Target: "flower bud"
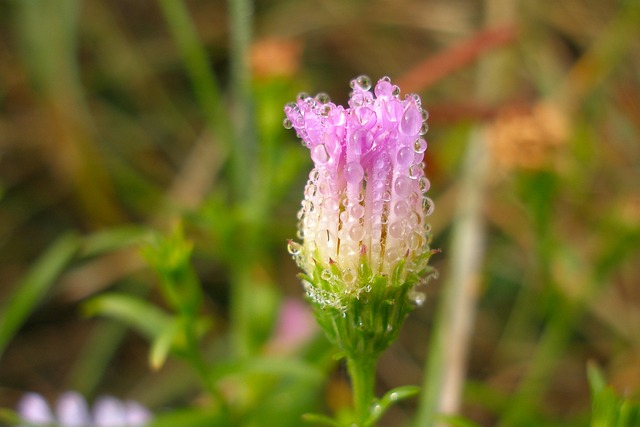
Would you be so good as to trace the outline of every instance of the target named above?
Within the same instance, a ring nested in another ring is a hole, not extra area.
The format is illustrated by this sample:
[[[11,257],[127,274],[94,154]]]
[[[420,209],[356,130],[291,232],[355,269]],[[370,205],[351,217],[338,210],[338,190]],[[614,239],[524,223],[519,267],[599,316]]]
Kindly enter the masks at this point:
[[[285,126],[294,128],[298,136],[309,150],[314,165],[305,188],[302,207],[298,215],[301,243],[289,242],[289,250],[304,273],[303,280],[306,292],[318,310],[349,318],[354,327],[374,333],[381,329],[395,332],[411,307],[411,296],[416,302],[425,299],[413,289],[428,269],[430,230],[425,218],[432,212],[433,204],[426,194],[430,184],[425,175],[424,156],[427,144],[423,136],[427,130],[426,119],[428,115],[422,108],[418,95],[399,96],[400,90],[386,77],[377,82],[372,94],[370,78],[361,76],[351,82],[352,90],[348,108],[336,105],[325,96],[313,98],[301,93],[295,103],[287,103]],[[320,313],[318,321],[344,347],[336,332],[333,320],[322,321]],[[376,307],[362,311],[362,306],[374,300],[387,307]]]

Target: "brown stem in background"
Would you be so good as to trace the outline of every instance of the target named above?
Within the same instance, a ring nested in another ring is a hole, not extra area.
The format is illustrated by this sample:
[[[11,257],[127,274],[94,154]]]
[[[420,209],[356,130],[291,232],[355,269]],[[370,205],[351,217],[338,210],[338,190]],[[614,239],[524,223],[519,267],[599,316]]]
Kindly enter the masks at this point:
[[[468,39],[444,51],[425,59],[400,78],[397,85],[407,92],[417,92],[425,90],[447,75],[466,66],[481,57],[487,51],[509,44],[517,38],[518,32],[516,26],[512,24],[507,24],[478,32]]]

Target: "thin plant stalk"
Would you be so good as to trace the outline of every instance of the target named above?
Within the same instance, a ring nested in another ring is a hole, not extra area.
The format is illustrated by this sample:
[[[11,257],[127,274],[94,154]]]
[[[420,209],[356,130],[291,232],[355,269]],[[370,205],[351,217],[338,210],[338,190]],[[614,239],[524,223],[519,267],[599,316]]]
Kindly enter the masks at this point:
[[[355,418],[359,427],[363,427],[367,425],[367,420],[370,415],[371,409],[375,396],[375,383],[376,361],[365,357],[357,359],[350,357],[347,360],[347,367],[349,375],[351,379],[354,408]]]
[[[465,160],[457,212],[455,220],[451,247],[450,276],[437,318],[436,326],[431,345],[423,387],[423,391],[415,425],[421,427],[435,425],[439,413],[453,413],[457,411],[464,378],[467,350],[474,317],[478,280],[478,272],[482,258],[484,234],[484,228],[482,218],[482,206],[487,167],[487,155],[484,139],[480,130],[476,130],[471,137]]]

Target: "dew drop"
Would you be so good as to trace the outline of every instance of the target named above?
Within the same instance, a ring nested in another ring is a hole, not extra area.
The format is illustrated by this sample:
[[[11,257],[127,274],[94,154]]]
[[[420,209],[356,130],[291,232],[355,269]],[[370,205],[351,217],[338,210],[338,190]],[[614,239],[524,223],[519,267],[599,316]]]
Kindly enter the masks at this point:
[[[423,138],[419,138],[414,141],[414,149],[416,153],[423,153],[426,151],[427,147],[427,143]]]
[[[353,218],[358,219],[362,218],[364,215],[365,210],[363,206],[359,204],[355,204],[351,207],[350,211]]]
[[[375,111],[367,107],[361,107],[355,110],[356,115],[361,126],[365,129],[369,129],[375,125],[377,119]]]
[[[414,156],[414,152],[411,148],[407,147],[403,147],[397,152],[396,159],[397,163],[401,168],[405,168],[409,166],[413,162]]]
[[[298,243],[289,240],[287,248],[289,253],[290,254],[294,256],[299,255],[301,252],[302,246]]]
[[[298,93],[296,98],[299,100],[307,100],[305,99],[309,98],[309,94],[305,92],[301,92],[299,93]]]
[[[415,227],[419,225],[421,221],[420,215],[416,212],[413,212],[409,215],[409,219],[408,223],[411,228]]]
[[[409,177],[413,179],[418,179],[422,174],[423,173],[422,164],[414,164],[410,166],[409,171]]]
[[[328,117],[332,109],[330,105],[326,104],[324,104],[320,109],[320,115],[324,117]]]
[[[326,269],[324,269],[321,273],[321,277],[323,280],[328,281],[332,279],[333,277],[333,275],[330,270]]]
[[[412,291],[410,297],[415,305],[419,307],[423,305],[426,299],[426,295],[422,292],[414,291]]]
[[[432,214],[434,210],[434,204],[432,200],[428,197],[424,197],[422,203],[422,205],[425,216],[428,216]]]
[[[326,104],[331,101],[329,95],[323,92],[321,92],[317,94],[315,98],[317,102],[318,102],[321,104]]]
[[[289,118],[285,118],[283,121],[283,126],[287,129],[291,129],[293,126],[293,124]]]
[[[404,225],[401,221],[397,221],[390,224],[388,230],[390,236],[394,238],[401,239],[404,235]]]
[[[353,224],[349,229],[349,234],[348,234],[350,239],[355,242],[360,242],[363,238],[365,234],[365,232],[364,227],[363,227],[359,224]]]
[[[395,203],[393,211],[394,211],[395,215],[396,215],[400,217],[404,217],[408,215],[409,209],[407,203],[403,201],[397,201],[399,202]]]
[[[412,182],[410,178],[406,176],[402,175],[397,177],[394,186],[396,193],[400,196],[407,196],[411,193],[412,187]]]
[[[381,404],[379,403],[374,403],[371,408],[370,411],[371,416],[372,416],[376,417],[381,415],[383,411],[383,408]]]
[[[416,135],[420,130],[422,123],[422,117],[416,106],[414,104],[410,104],[405,111],[402,117],[400,124],[400,129],[404,134],[409,135]]]
[[[312,149],[311,157],[315,164],[322,165],[326,164],[329,160],[329,154],[324,144],[319,144]]]
[[[309,183],[305,188],[304,195],[305,193],[305,198],[306,198],[310,199],[315,197],[317,193],[317,187],[315,184],[311,183]]]
[[[371,80],[368,76],[364,75],[360,76],[356,78],[356,83],[358,87],[364,91],[366,91],[370,90],[372,84]]]
[[[396,85],[394,85],[392,94],[394,97],[398,97],[400,94],[400,88]]]
[[[348,183],[356,184],[362,181],[364,177],[364,170],[360,163],[356,162],[350,162],[345,166],[344,174],[345,178]]]
[[[425,121],[429,118],[429,114],[427,110],[423,109],[421,111],[422,120]]]
[[[419,181],[419,185],[420,189],[423,193],[428,191],[430,188],[430,182],[425,176],[421,177]]]
[[[410,250],[414,251],[418,249],[422,246],[422,241],[423,239],[421,234],[417,232],[413,232],[410,238],[409,246]]]
[[[427,123],[425,121],[424,124],[423,122],[419,131],[419,134],[422,135],[426,134],[428,131],[429,127]]]
[[[390,80],[388,77],[384,77],[379,80],[375,87],[374,92],[377,97],[391,97],[393,90],[393,86],[390,82]]]
[[[342,279],[345,283],[350,284],[351,284],[355,281],[356,277],[356,276],[352,269],[346,268],[342,273]]]

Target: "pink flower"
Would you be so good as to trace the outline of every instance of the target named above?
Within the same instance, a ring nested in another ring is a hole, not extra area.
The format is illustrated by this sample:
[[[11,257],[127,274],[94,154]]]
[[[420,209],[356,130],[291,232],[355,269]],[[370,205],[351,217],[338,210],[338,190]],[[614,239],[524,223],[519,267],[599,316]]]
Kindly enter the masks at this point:
[[[427,130],[426,120],[428,115],[422,108],[418,95],[399,96],[400,90],[386,77],[378,81],[372,94],[370,78],[362,76],[351,82],[352,90],[347,108],[335,105],[323,93],[314,98],[301,93],[296,102],[285,105],[285,127],[294,128],[310,152],[315,168],[310,172],[299,216],[299,236],[303,244],[290,242],[289,249],[308,278],[307,291],[314,301],[322,305],[340,306],[343,293],[360,293],[372,281],[362,275],[364,269],[372,276],[390,277],[402,261],[403,268],[398,274],[418,273],[427,267],[429,227],[425,220],[432,210],[432,202],[426,195],[430,184],[424,173],[424,154],[428,144],[423,137]],[[339,283],[335,286],[314,286],[320,280]]]
[[[296,349],[311,339],[317,329],[311,310],[301,301],[291,298],[285,298],[282,303],[279,316],[273,338],[269,344],[269,348],[278,353],[286,353]]]

